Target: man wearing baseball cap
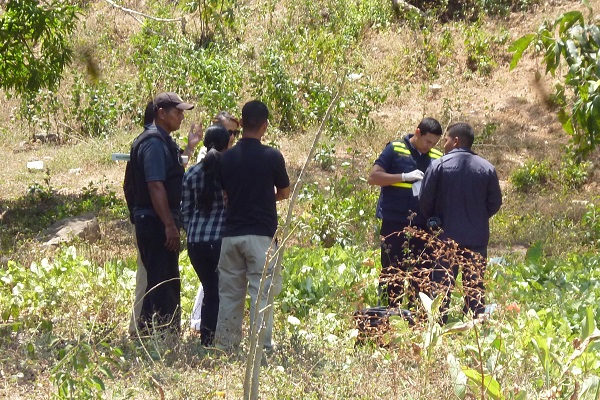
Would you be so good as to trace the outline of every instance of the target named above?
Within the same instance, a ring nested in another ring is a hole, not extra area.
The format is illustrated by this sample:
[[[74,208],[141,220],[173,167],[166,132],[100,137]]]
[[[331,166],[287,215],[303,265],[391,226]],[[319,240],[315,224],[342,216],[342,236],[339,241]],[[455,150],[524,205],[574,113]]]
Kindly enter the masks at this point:
[[[147,283],[139,323],[140,327],[149,333],[166,328],[177,333],[180,329],[180,286],[178,259],[180,240],[180,207],[182,183],[184,172],[184,155],[192,156],[195,147],[202,138],[202,126],[195,130],[193,124],[186,150],[181,150],[170,135],[178,130],[184,118],[184,110],[192,110],[195,106],[185,102],[174,92],[165,92],[157,95],[153,101],[154,119],[153,124],[146,126],[144,132],[135,139],[131,149],[129,166],[132,170],[134,193],[133,216],[139,252],[147,273]]]

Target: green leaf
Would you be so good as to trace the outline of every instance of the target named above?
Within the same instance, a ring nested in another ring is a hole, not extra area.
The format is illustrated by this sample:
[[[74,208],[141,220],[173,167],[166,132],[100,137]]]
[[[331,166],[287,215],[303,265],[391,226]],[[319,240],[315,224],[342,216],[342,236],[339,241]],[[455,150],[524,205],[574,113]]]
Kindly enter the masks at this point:
[[[101,372],[107,377],[111,379],[114,379],[114,377],[111,371],[105,366],[99,365],[101,366],[98,366],[99,371]]]
[[[579,395],[579,400],[595,400],[600,398],[600,377],[592,375],[587,378],[583,383],[581,387],[581,391]]]
[[[574,136],[574,130],[572,122],[572,118],[564,109],[560,109],[558,113],[558,120],[560,121],[565,132],[572,136]]]
[[[581,60],[579,54],[579,50],[575,44],[576,43],[572,40],[570,39],[566,41],[566,48],[568,57],[571,58],[570,63],[575,63],[573,64],[579,65],[581,64]]]
[[[532,339],[532,343],[538,354],[540,361],[542,367],[545,372],[547,372],[550,365],[550,357],[548,345],[548,340],[551,339],[538,335]]]
[[[529,46],[536,36],[535,34],[528,34],[516,40],[509,45],[508,51],[512,53],[514,52],[510,65],[510,70],[514,69],[522,57],[523,53]]]
[[[593,25],[588,28],[588,29],[591,39],[595,42],[596,46],[600,46],[600,29],[598,26],[594,25]]]
[[[97,376],[94,376],[91,378],[95,385],[97,389],[103,391],[105,390],[105,386],[102,380]]]
[[[447,359],[449,366],[449,372],[452,380],[453,388],[456,397],[462,400],[465,398],[468,379],[464,372],[463,372],[459,363],[456,359],[452,354],[448,354]]]
[[[502,393],[499,382],[490,375],[486,374],[483,378],[480,372],[466,367],[462,367],[463,373],[473,382],[479,387],[484,386],[486,394],[495,400],[501,400],[505,398]]]
[[[519,390],[518,394],[514,397],[514,400],[525,400],[527,397],[527,392],[524,390]]]
[[[559,35],[563,35],[568,32],[566,31],[576,24],[584,25],[584,18],[582,13],[578,11],[571,11],[561,15],[555,22],[560,24],[559,31]]]
[[[531,245],[527,251],[525,258],[525,262],[529,264],[538,264],[542,261],[543,253],[543,249],[541,241],[536,241]]]

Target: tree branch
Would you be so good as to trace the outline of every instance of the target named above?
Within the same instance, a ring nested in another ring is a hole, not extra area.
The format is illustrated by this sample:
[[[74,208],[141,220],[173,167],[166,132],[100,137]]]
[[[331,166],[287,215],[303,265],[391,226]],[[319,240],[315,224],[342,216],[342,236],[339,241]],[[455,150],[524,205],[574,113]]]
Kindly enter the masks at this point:
[[[146,14],[130,9],[120,6],[111,0],[104,0],[108,3],[114,7],[119,9],[131,15],[135,19],[142,24],[142,21],[135,16],[139,16],[161,22],[183,22],[184,18],[182,17],[173,19],[161,18],[156,17]]]

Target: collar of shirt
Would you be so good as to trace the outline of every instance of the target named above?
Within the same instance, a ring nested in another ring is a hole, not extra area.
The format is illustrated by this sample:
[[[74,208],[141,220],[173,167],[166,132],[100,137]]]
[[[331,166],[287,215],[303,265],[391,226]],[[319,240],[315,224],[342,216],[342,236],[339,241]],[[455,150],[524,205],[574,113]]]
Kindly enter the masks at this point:
[[[448,154],[456,153],[461,152],[465,152],[475,155],[477,154],[470,149],[465,147],[459,147],[451,150]]]
[[[145,125],[145,128],[148,129],[154,129],[158,130],[165,139],[169,138],[171,137],[168,132],[161,127],[153,123],[151,124]]]

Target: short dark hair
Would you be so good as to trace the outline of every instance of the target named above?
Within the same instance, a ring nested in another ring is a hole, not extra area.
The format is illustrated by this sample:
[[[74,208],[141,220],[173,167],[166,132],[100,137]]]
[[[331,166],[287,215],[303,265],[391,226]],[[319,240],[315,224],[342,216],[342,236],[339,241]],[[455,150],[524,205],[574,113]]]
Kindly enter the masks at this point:
[[[437,120],[433,118],[427,117],[422,120],[417,127],[422,135],[429,133],[433,134],[437,136],[441,136],[443,134],[443,130],[440,124]]]
[[[243,106],[242,111],[242,120],[243,128],[252,131],[259,129],[268,119],[269,113],[267,106],[259,100],[253,100],[248,102]]]
[[[471,148],[475,137],[473,128],[468,124],[463,122],[459,122],[449,126],[447,130],[448,135],[454,138],[458,138],[458,146],[461,147]]]

